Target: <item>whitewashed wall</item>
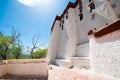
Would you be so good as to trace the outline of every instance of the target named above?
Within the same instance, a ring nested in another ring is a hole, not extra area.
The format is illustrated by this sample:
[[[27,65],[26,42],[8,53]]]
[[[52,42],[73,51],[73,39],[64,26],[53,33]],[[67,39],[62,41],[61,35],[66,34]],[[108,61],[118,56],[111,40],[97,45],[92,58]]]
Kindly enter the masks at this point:
[[[80,21],[79,12],[79,5],[75,8],[70,8],[68,11],[68,20],[66,20],[66,15],[65,13],[64,20],[64,27],[62,31],[60,27],[59,26],[60,21],[56,21],[53,31],[51,35],[49,45],[48,52],[49,60],[50,58],[51,62],[54,62],[55,58],[63,58],[67,59],[78,54],[78,56],[87,56],[88,51],[89,49],[89,45],[85,47],[87,48],[86,52],[81,50],[81,48],[79,48],[78,44],[81,45],[89,42],[88,38],[88,34],[87,34],[90,29],[96,28],[97,30],[107,25],[105,24],[109,24],[114,21],[117,20],[116,15],[113,9],[109,4],[108,1],[104,0],[96,0],[95,4],[96,10],[91,13],[89,12],[89,8],[87,6],[89,2],[89,0],[82,0],[83,2],[83,20]],[[95,19],[92,20],[92,16],[93,12],[95,15]],[[81,53],[84,52],[86,53]]]
[[[78,10],[79,6],[79,4],[76,8],[76,10],[77,14],[76,12],[77,22],[77,27],[78,25],[77,30],[77,38],[78,36],[77,44],[82,44],[88,42],[88,35],[87,34],[90,29],[92,29],[96,28],[97,30],[105,26],[107,22],[109,24],[114,21],[113,20],[112,18],[108,7],[104,1],[105,0],[96,0],[95,7],[96,8],[95,11],[92,12],[95,13],[95,19],[92,20],[92,13],[89,12],[89,7],[87,7],[87,5],[89,2],[89,0],[82,0],[83,2],[83,20],[80,21],[80,17],[78,16],[79,14],[79,8]]]
[[[76,50],[77,35],[76,30],[77,25],[76,22],[76,18],[75,9],[74,8],[70,8],[68,11],[68,17],[67,21],[64,15],[64,29],[62,30],[60,30],[60,38],[59,42],[60,40],[59,45],[60,45],[59,48],[58,57],[63,58],[70,58],[70,57],[75,55],[76,53],[75,49]]]
[[[86,44],[82,44],[77,47],[77,57],[85,57],[89,56],[89,43],[84,43]]]
[[[47,57],[50,61],[50,63],[54,63],[54,61],[57,55],[59,46],[59,23],[61,22],[57,21],[56,22],[54,26],[54,28],[51,34],[50,40],[48,48],[48,53]]]
[[[96,71],[98,73],[102,73],[112,76],[119,78],[120,78],[120,30],[114,32],[99,38],[90,37],[90,58],[91,66],[92,70]]]

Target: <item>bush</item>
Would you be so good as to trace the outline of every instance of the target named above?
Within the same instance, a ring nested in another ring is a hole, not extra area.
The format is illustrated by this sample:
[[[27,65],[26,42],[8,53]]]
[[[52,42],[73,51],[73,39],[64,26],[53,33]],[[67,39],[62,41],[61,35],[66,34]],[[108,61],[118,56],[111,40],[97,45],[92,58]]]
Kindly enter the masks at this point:
[[[34,53],[34,58],[36,59],[41,58],[45,58],[47,53],[47,49],[41,49],[37,51]]]

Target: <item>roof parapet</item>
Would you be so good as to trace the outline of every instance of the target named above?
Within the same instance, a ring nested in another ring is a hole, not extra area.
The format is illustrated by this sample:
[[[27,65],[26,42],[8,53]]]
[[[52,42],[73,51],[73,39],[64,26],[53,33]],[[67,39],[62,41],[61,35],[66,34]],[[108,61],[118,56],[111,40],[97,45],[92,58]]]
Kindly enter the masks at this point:
[[[56,15],[58,16],[56,16],[54,22],[53,20],[53,24],[51,28],[51,33],[53,29],[55,24],[56,20],[61,21],[61,20],[64,16],[70,7],[71,8],[76,8],[77,4],[78,6],[79,1],[82,1],[80,0],[76,0],[76,2],[75,3],[69,2],[67,6],[64,10],[62,14],[61,15],[61,16]]]
[[[110,33],[120,29],[120,20],[117,21],[99,30],[95,32],[92,30],[91,29],[88,33],[88,36],[93,35],[95,35],[93,36],[97,38],[103,36]]]

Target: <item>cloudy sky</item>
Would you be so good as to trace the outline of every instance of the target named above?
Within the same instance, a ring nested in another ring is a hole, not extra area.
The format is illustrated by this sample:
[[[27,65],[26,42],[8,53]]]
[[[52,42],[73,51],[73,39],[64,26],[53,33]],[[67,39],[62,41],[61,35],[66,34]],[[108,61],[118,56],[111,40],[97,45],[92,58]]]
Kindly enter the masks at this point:
[[[14,26],[20,33],[25,34],[20,37],[20,38],[26,47],[29,46],[31,46],[32,38],[34,35],[38,35],[39,37],[39,44],[47,43],[46,44],[46,45],[48,44],[50,36],[50,29],[53,23],[54,19],[57,14],[60,15],[63,11],[67,5],[70,0],[4,0],[0,0],[0,31],[7,35],[9,35],[11,34],[11,30],[10,26]],[[75,0],[71,0],[73,2],[75,2]]]

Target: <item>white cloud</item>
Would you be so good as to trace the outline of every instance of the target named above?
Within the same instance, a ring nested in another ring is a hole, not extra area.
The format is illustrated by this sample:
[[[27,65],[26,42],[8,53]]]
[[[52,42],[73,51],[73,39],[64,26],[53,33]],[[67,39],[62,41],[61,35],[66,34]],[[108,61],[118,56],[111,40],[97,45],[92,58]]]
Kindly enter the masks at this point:
[[[25,5],[25,6],[34,8],[34,12],[39,13],[38,11],[40,11],[40,13],[47,14],[49,13],[49,15],[51,11],[51,13],[55,11],[53,10],[56,10],[59,6],[60,2],[59,4],[60,0],[17,0],[19,3]]]
[[[32,7],[42,4],[46,2],[45,0],[18,0],[18,2],[27,6]]]

